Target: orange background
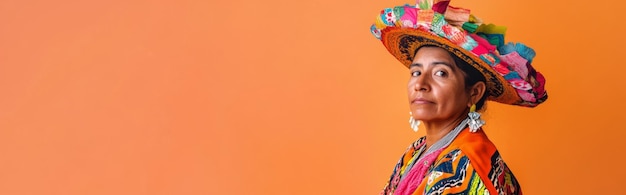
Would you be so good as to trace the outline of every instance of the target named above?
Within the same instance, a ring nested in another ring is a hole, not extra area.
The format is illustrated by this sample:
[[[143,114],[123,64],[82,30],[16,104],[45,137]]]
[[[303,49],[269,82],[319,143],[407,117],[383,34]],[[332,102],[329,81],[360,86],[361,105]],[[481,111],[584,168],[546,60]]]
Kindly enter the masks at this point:
[[[378,194],[398,158],[409,144],[424,133],[413,133],[408,126],[408,106],[405,89],[408,73],[369,32],[369,26],[382,8],[414,2],[395,0],[378,1],[290,0],[253,1],[158,1],[151,0],[86,2],[77,0],[31,1],[4,0],[0,2],[0,189],[2,195],[164,194]],[[469,8],[485,21],[508,26],[507,41],[520,41],[533,47],[538,53],[533,65],[547,77],[548,102],[535,109],[489,104],[485,116],[488,133],[528,194],[599,194],[621,189],[625,172],[621,161],[626,145],[624,129],[625,114],[624,73],[626,69],[623,51],[625,29],[621,6],[607,1],[593,5],[588,1],[500,1],[458,0],[451,4]]]

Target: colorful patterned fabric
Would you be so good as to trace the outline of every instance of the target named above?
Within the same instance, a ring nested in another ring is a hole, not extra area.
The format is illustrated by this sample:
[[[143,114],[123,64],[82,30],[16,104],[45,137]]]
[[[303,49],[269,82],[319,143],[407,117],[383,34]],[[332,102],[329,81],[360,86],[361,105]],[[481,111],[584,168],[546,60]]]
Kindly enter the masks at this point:
[[[428,171],[441,153],[445,149],[443,148],[440,149],[428,154],[424,154],[424,156],[420,157],[413,165],[406,168],[401,180],[401,181],[394,192],[394,194],[401,195],[409,195],[417,189],[418,185],[424,178]]]
[[[428,166],[430,167],[422,180],[415,185],[419,186],[410,194],[418,195],[425,194],[487,194],[510,195],[522,194],[520,186],[516,179],[494,146],[481,129],[474,133],[470,133],[468,129],[464,129],[457,137],[447,148],[443,150],[436,160]],[[395,167],[391,178],[381,193],[385,195],[396,194],[401,194],[396,189],[399,179],[408,171],[396,171],[403,170],[406,166],[407,158],[410,159],[419,154],[420,148],[424,148],[425,137],[423,137],[411,145]]]
[[[401,177],[404,175],[406,170],[409,166],[411,161],[419,157],[425,152],[426,148],[425,139],[427,137],[422,137],[409,146],[394,168],[391,176],[389,180],[380,195],[392,195],[396,189],[400,182]]]
[[[487,81],[487,87],[488,99],[494,101],[506,104],[534,107],[546,101],[548,96],[545,90],[545,79],[542,74],[536,71],[531,64],[536,54],[533,49],[521,43],[505,43],[504,38],[506,27],[489,24],[483,24],[482,20],[471,14],[469,9],[460,8],[449,6],[449,0],[419,0],[416,5],[406,5],[383,9],[377,17],[375,23],[369,28],[376,38],[380,39],[389,52],[407,67],[412,63],[416,50],[425,45],[437,46],[447,50],[464,60],[484,75]]]
[[[440,149],[428,154],[425,154],[426,151],[425,136],[416,141],[409,147],[395,167],[392,175],[387,185],[381,194],[391,194],[394,192],[397,194],[411,194],[417,187],[416,183],[421,182],[428,170],[435,160],[440,155],[444,148]]]

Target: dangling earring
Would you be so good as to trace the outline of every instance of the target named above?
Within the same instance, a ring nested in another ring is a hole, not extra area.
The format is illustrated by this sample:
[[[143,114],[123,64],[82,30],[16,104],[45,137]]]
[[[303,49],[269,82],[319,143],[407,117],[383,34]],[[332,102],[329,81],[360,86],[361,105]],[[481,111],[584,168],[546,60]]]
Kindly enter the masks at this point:
[[[421,121],[414,119],[412,115],[412,112],[410,112],[410,117],[409,121],[411,128],[415,131],[413,132],[417,132],[420,124],[421,122]]]
[[[482,126],[485,124],[485,121],[480,119],[480,115],[477,111],[476,113],[476,105],[474,104],[470,107],[470,111],[468,114],[470,120],[468,124],[470,129],[470,132],[474,133],[475,132]]]

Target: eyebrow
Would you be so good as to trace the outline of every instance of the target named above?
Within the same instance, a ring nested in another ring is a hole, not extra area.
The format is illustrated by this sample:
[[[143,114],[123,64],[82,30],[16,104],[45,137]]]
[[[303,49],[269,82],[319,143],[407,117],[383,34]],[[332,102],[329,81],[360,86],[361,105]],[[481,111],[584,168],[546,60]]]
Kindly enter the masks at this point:
[[[450,68],[454,70],[455,68],[454,69],[453,65],[449,64],[450,63],[439,61],[437,61],[430,64],[435,65],[444,65],[449,67]],[[408,67],[410,68],[415,66],[420,67],[424,66],[423,65],[419,63],[413,63]]]

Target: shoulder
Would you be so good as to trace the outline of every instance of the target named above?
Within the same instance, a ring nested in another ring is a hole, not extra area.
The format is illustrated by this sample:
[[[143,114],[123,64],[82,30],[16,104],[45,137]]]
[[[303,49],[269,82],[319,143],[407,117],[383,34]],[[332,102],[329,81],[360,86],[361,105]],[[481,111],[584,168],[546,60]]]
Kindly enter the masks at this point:
[[[459,139],[454,141],[454,146],[469,160],[474,172],[485,182],[490,183],[486,186],[498,192],[498,194],[520,194],[520,186],[512,172],[508,167],[494,144],[489,140],[484,131],[480,130],[474,133],[470,133],[468,130],[457,138]]]
[[[473,133],[466,130],[459,134],[459,135],[454,141],[451,145],[453,145],[459,148],[470,155],[481,155],[485,154],[489,155],[495,153],[496,149],[495,145],[491,142],[485,133],[482,129],[481,129]]]

